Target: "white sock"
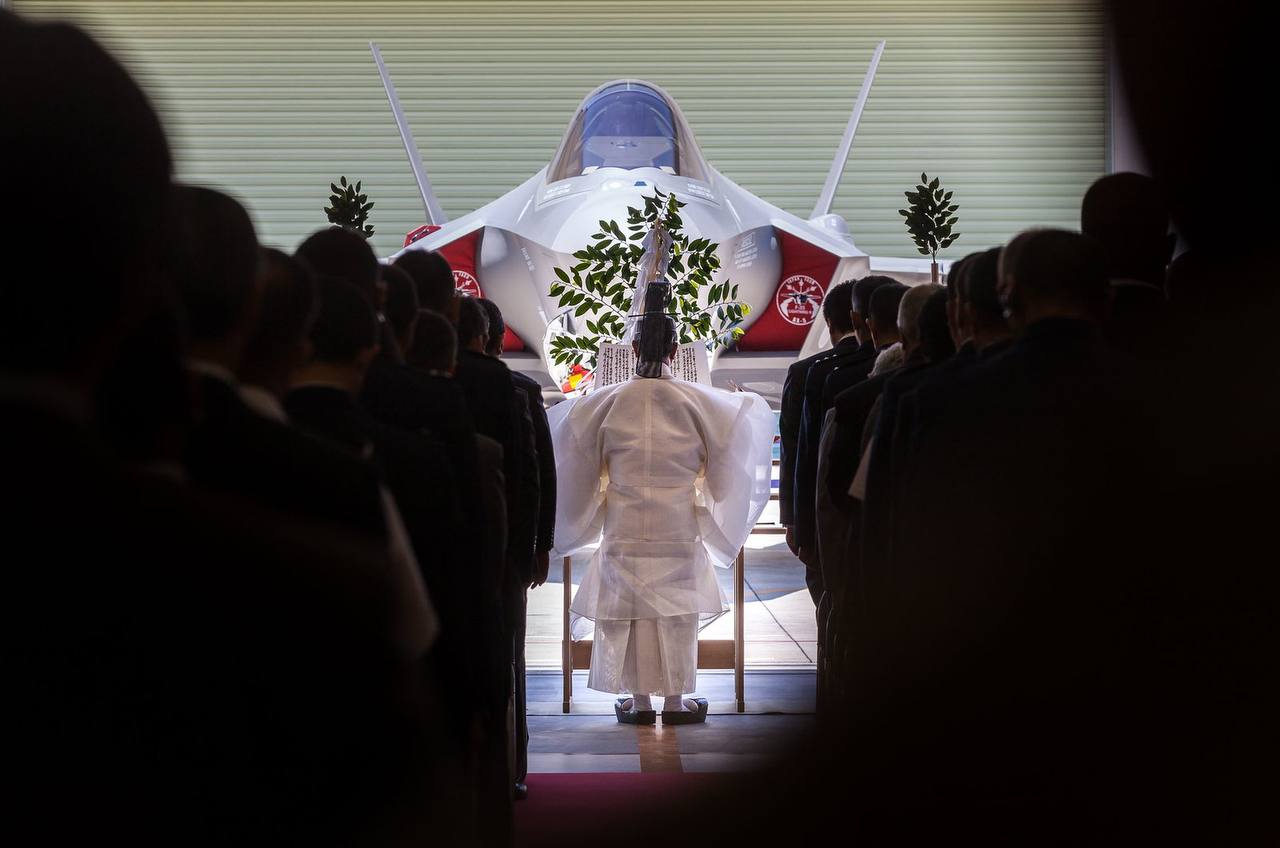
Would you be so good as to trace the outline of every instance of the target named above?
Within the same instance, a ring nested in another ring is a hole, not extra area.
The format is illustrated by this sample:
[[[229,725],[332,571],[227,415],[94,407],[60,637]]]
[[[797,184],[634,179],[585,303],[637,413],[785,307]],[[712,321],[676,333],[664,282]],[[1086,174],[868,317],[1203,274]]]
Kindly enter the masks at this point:
[[[653,709],[649,694],[635,694],[633,697],[633,709],[638,712],[643,711],[650,711]]]
[[[685,711],[682,695],[665,696],[663,712],[674,712]]]

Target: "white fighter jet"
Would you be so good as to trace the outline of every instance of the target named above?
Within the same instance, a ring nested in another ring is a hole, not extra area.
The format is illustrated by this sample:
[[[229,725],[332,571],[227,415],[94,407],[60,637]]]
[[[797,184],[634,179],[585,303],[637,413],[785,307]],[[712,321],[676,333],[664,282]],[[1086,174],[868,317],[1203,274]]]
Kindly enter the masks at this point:
[[[601,219],[625,222],[628,207],[644,207],[642,198],[659,189],[687,204],[681,213],[688,236],[718,242],[723,274],[739,286],[739,298],[752,306],[737,345],[715,358],[712,379],[720,385],[733,381],[777,398],[786,367],[802,352],[806,354],[828,343],[820,312],[824,294],[833,283],[869,273],[870,258],[856,247],[843,218],[830,211],[883,49],[881,41],[873,54],[819,197],[807,221],[768,203],[726,178],[706,161],[677,102],[657,85],[632,78],[607,82],[585,96],[549,164],[501,197],[453,221],[447,220],[434,193],[377,45],[371,48],[422,197],[428,224],[407,235],[405,250],[436,250],[450,262],[460,293],[491,298],[502,310],[508,327],[507,362],[553,386],[543,348],[548,326],[559,313],[549,291],[557,267],[569,270],[577,261],[571,255],[590,243]]]

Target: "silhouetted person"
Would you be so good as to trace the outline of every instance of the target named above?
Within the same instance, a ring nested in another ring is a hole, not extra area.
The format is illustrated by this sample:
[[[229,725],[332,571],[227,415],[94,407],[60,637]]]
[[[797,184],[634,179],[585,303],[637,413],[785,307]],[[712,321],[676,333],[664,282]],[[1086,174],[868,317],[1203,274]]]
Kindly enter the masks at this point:
[[[859,729],[853,744],[863,744],[878,776],[867,780],[880,814],[897,827],[909,827],[911,817],[952,809],[982,819],[1001,812],[1015,826],[1069,811],[1075,825],[1092,822],[1130,779],[1147,744],[1139,702],[1117,702],[1104,693],[1131,693],[1133,661],[1143,641],[1127,632],[1125,609],[1142,583],[1134,568],[1108,568],[1106,592],[1098,592],[1093,539],[1109,537],[1146,457],[1136,446],[1125,366],[1109,353],[1098,332],[1108,297],[1103,252],[1079,234],[1044,229],[1016,238],[1000,261],[999,292],[1019,338],[1006,353],[961,372],[952,385],[945,408],[915,448],[905,505],[890,568],[863,560],[848,645],[853,674],[848,689]],[[958,541],[1003,516],[1017,516],[973,543]],[[1111,763],[1105,776],[1095,769],[1101,756]],[[1109,490],[1092,485],[1110,474]],[[1130,738],[1131,752],[1118,753]]]
[[[392,335],[395,339],[398,354],[403,362],[404,355],[411,347],[418,313],[420,306],[413,280],[409,276],[402,268],[393,265],[382,267],[382,279],[385,291],[384,316]]]
[[[280,400],[289,389],[294,372],[310,359],[311,351],[310,333],[319,307],[314,278],[311,271],[281,251],[264,247],[260,260],[260,297],[254,329],[246,344],[239,369],[240,381],[239,390],[242,400],[261,415],[281,417]]]
[[[878,352],[868,322],[871,309],[871,299],[876,290],[885,285],[898,284],[892,278],[879,275],[870,275],[855,282],[853,292],[853,309],[852,318],[855,332],[860,342],[864,357],[853,362],[837,366],[827,378],[823,390],[823,407],[829,409],[833,406],[835,397],[842,391],[865,379],[873,368]]]
[[[318,275],[341,279],[356,287],[369,301],[375,311],[380,315],[386,300],[385,288],[381,282],[381,267],[374,252],[364,237],[352,230],[338,226],[330,226],[316,231],[306,238],[295,251],[295,256],[301,259]]]
[[[414,283],[420,308],[433,310],[452,320],[456,320],[455,305],[456,286],[452,271],[447,261],[438,253],[432,251],[410,250],[400,255],[392,264],[409,274]]]
[[[474,628],[482,615],[483,575],[473,562],[471,543],[455,532],[464,522],[446,446],[436,438],[378,423],[358,406],[359,389],[367,370],[378,354],[378,323],[373,309],[361,293],[345,281],[329,278],[321,281],[319,314],[311,331],[312,357],[292,374],[292,387],[283,400],[291,421],[299,427],[374,462],[395,499],[426,584],[441,620],[441,634],[433,650],[432,679],[438,691],[435,707],[447,720],[432,737],[436,755],[436,777],[433,784],[442,825],[453,827],[440,837],[464,839],[473,835],[475,786],[471,740],[484,724],[475,695],[481,688],[487,660]]]
[[[853,282],[845,281],[832,287],[822,304],[823,314],[833,345],[826,355],[813,361],[805,373],[800,405],[801,412],[797,442],[793,497],[794,535],[795,553],[806,565],[806,582],[816,607],[819,603],[822,590],[814,514],[814,493],[821,426],[825,412],[823,390],[827,376],[837,367],[865,360],[867,353],[861,344],[855,325],[853,306]]]
[[[526,794],[528,732],[526,715],[525,650],[527,589],[542,585],[548,579],[550,551],[553,547],[556,510],[556,473],[554,449],[549,428],[541,387],[535,380],[513,369],[511,373],[514,385],[524,394],[532,427],[538,467],[539,505],[534,550],[526,581],[522,573],[508,580],[507,599],[511,609],[509,617],[513,624],[513,647],[515,666],[516,702],[517,799]],[[481,298],[478,302],[485,310],[489,325],[485,352],[496,359],[502,355],[505,325],[500,309],[491,301]]]
[[[1157,336],[1165,323],[1167,299],[1164,287],[1167,269],[1176,243],[1176,235],[1170,232],[1169,210],[1161,189],[1152,177],[1134,173],[1112,173],[1095,181],[1083,197],[1081,213],[1081,231],[1098,242],[1104,252],[1111,289],[1111,300],[1105,331],[1110,343],[1132,352],[1156,354],[1161,341]]]
[[[335,841],[392,844],[426,835],[399,793],[416,794],[405,781],[405,759],[418,750],[404,706],[415,697],[404,676],[411,664],[387,633],[391,596],[384,554],[341,531],[232,499],[200,495],[170,476],[130,474],[98,437],[94,399],[121,346],[173,292],[162,263],[171,215],[170,157],[158,119],[129,75],[86,35],[66,25],[31,25],[0,11],[0,154],[40,176],[47,189],[0,211],[5,262],[0,342],[0,398],[6,430],[1,445],[7,484],[23,494],[7,505],[6,542],[35,558],[12,567],[5,618],[9,680],[23,695],[10,705],[21,730],[5,749],[8,768],[22,778],[13,787],[9,826],[66,844],[108,839],[136,845]],[[93,262],[92,273],[50,275],[49,257],[64,249],[69,231]],[[144,395],[157,373],[141,369],[131,390]],[[151,349],[181,368],[174,344]],[[41,227],[20,224],[31,213]]]
[[[804,420],[804,406],[807,375],[814,364],[832,355],[832,350],[824,350],[791,364],[784,382],[779,419],[780,450],[779,485],[779,520],[787,529],[787,543],[793,554],[799,554],[799,540],[796,534],[797,516],[796,480],[799,467],[799,446]],[[823,314],[833,346],[843,338],[847,347],[855,343],[866,349],[870,336],[865,330],[865,322],[859,313],[859,307],[865,307],[865,300],[859,301],[855,289],[850,316],[836,316],[837,328],[834,332],[827,317],[829,299],[823,303]],[[856,338],[851,343],[842,328],[851,323]],[[863,289],[868,299],[875,283],[865,285]],[[837,306],[847,305],[850,301],[838,302]],[[869,349],[867,358],[873,358]]]
[[[504,578],[504,617],[509,655],[513,670],[513,697],[517,725],[523,723],[522,697],[524,687],[517,656],[523,652],[523,639],[515,638],[524,628],[525,591],[534,581],[534,560],[540,514],[539,469],[535,434],[528,397],[516,384],[507,365],[485,353],[489,340],[488,316],[483,306],[474,299],[462,298],[457,305],[459,353],[454,378],[462,388],[477,425],[477,430],[502,445],[508,531]],[[526,732],[516,749],[517,798],[524,795],[523,779],[526,768],[523,752]]]
[[[452,323],[440,313],[420,308],[417,319],[417,328],[413,343],[406,356],[407,364],[433,377],[451,377],[456,367],[457,359],[457,336]]]

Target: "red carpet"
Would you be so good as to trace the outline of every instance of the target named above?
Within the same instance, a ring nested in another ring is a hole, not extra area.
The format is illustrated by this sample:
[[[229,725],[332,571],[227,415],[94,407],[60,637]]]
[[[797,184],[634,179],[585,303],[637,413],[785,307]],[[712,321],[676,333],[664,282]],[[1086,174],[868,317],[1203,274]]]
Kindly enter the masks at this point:
[[[517,846],[568,845],[580,842],[586,834],[614,834],[620,838],[644,824],[651,825],[655,816],[670,810],[700,791],[713,792],[724,788],[734,775],[711,773],[652,772],[648,773],[557,773],[533,774],[528,776],[529,798],[515,804],[515,833]]]

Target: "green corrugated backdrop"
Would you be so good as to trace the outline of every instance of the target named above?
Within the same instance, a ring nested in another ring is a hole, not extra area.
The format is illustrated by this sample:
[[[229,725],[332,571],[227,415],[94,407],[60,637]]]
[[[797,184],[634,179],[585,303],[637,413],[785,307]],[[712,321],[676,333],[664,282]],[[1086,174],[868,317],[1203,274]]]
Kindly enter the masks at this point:
[[[451,217],[465,213],[519,183],[547,162],[581,96],[604,80],[631,75],[661,84],[679,100],[711,163],[739,184],[803,218],[811,211],[876,41],[889,41],[833,210],[845,216],[860,248],[875,255],[914,256],[900,219],[901,193],[923,169],[940,175],[961,203],[960,239],[947,253],[953,256],[1001,242],[1027,224],[1077,226],[1079,199],[1105,165],[1105,74],[1102,9],[1094,0],[977,2],[788,2],[784,0],[709,2],[286,2],[51,2],[19,0],[11,5],[21,14],[70,18],[93,32],[135,72],[166,120],[183,180],[221,187],[248,203],[265,242],[290,249],[324,221],[328,182],[342,174],[361,179],[372,201],[377,251],[389,254],[425,218],[366,42],[380,43],[442,204]]]

